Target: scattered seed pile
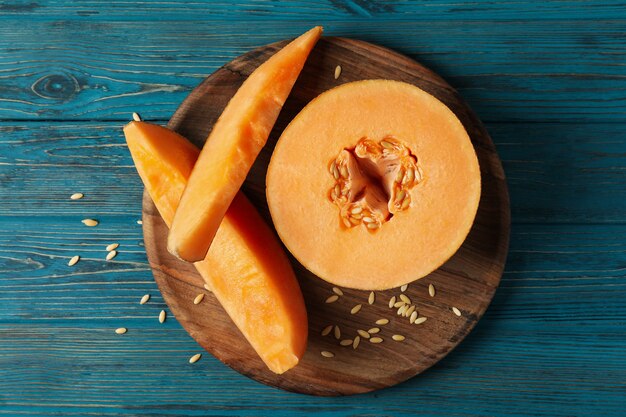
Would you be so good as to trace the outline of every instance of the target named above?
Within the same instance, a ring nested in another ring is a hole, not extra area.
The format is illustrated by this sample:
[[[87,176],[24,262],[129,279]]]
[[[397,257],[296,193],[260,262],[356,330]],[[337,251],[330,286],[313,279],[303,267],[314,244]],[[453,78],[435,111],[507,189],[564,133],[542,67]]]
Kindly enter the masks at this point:
[[[390,323],[389,318],[380,318],[375,321],[376,326],[367,330],[361,329],[356,329],[355,334],[353,338],[341,338],[342,332],[338,325],[329,324],[321,330],[321,335],[325,337],[333,333],[334,337],[338,342],[339,346],[346,347],[351,346],[356,350],[364,338],[373,344],[383,343],[385,339],[382,334],[384,327]],[[419,314],[417,307],[406,293],[409,284],[400,287],[400,293],[396,295],[391,296],[388,302],[388,308],[395,310],[397,316],[403,319],[408,319],[410,324],[419,325],[426,322],[428,318]],[[331,295],[325,299],[325,303],[332,303],[336,302],[344,295],[344,291],[337,287],[333,287]],[[372,291],[367,295],[367,305],[374,305],[378,297],[376,293]],[[354,315],[359,313],[365,303],[361,303],[353,306],[350,310],[350,314]],[[406,340],[405,336],[401,334],[393,334],[389,337],[396,342],[402,342]],[[431,282],[427,287],[430,298],[435,297],[437,291]],[[335,358],[335,352],[324,350],[319,353],[326,358]],[[462,316],[461,310],[453,306],[451,309],[456,316]]]
[[[119,243],[110,243],[104,248],[107,253],[104,258],[107,261],[111,261],[118,255]],[[80,221],[87,227],[95,227],[101,223],[95,219],[87,218]],[[81,255],[74,255],[69,260],[67,264],[70,268],[74,266],[81,260]],[[158,320],[162,325],[166,320],[167,314],[165,310],[161,310],[158,316]],[[76,201],[84,198],[84,194],[79,192],[71,194],[70,200]],[[192,364],[200,360],[203,354],[195,354],[188,359],[189,363]],[[144,294],[138,303],[141,305],[148,303],[151,297],[150,294]],[[195,305],[199,304],[203,301],[205,294],[201,293],[194,298],[193,303]],[[115,328],[115,333],[122,336],[128,332],[128,328],[124,327]],[[133,115],[134,120],[141,120],[135,112]],[[142,220],[136,220],[137,225],[142,225]],[[209,288],[205,283],[204,287],[208,292]]]
[[[117,249],[120,246],[119,243],[111,243],[105,247],[106,255],[105,260],[109,261],[116,257],[118,253]],[[89,218],[84,219],[80,221],[87,227],[95,227],[100,224],[98,220]],[[67,265],[71,267],[77,264],[81,259],[80,255],[76,255],[71,257]],[[80,200],[84,198],[84,193],[75,193],[70,196],[70,200]]]

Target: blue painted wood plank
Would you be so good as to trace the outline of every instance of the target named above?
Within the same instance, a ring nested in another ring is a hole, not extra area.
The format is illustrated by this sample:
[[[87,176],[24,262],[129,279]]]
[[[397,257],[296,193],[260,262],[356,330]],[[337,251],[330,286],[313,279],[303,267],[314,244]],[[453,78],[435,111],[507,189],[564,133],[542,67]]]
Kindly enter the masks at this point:
[[[622,1],[418,1],[324,1],[156,2],[36,1],[13,0],[0,3],[0,120],[0,206],[0,415],[120,415],[184,416],[198,415],[257,416],[422,415],[427,416],[584,415],[622,416],[626,407],[626,238],[625,116],[626,10]],[[309,26],[324,23],[327,34],[362,38],[404,52],[432,67],[456,86],[483,118],[501,154],[510,187],[514,225],[508,266],[494,302],[474,332],[455,352],[428,372],[395,388],[353,398],[314,398],[281,392],[242,377],[208,355],[192,367],[186,360],[200,349],[171,316],[163,326],[155,318],[164,305],[148,269],[139,225],[141,186],[134,173],[119,128],[131,111],[140,110],[145,117],[166,121],[178,104],[202,78],[230,59],[254,47],[298,34]],[[104,261],[106,244],[120,242],[120,254],[112,261]],[[102,220],[98,228],[85,228],[79,221],[86,216]],[[71,269],[65,264],[76,253],[83,259]],[[69,201],[74,191],[86,192],[85,200]],[[137,301],[146,292],[153,298],[142,307]],[[122,325],[130,330],[122,337],[112,331]]]
[[[626,321],[625,226],[589,225],[520,225],[513,228],[510,257],[503,280],[490,309],[471,336],[433,369],[395,388],[352,398],[316,398],[282,392],[259,384],[235,373],[207,354],[193,367],[186,360],[201,350],[171,316],[162,326],[155,317],[164,305],[145,263],[140,229],[133,224],[134,217],[120,217],[90,229],[75,221],[33,221],[25,228],[23,222],[0,217],[0,306],[0,414],[71,415],[200,415],[255,416],[272,414],[289,416],[394,415],[457,416],[537,415],[542,416],[588,415],[621,416],[626,405]],[[112,261],[104,261],[105,244],[120,241],[120,254]],[[74,268],[66,266],[67,259],[78,252],[85,257]],[[143,293],[153,294],[148,305],[137,304]],[[115,335],[115,327],[129,327],[126,336]]]
[[[376,12],[369,16],[342,10],[374,3],[383,11],[386,4],[352,1],[333,7],[314,7],[305,2],[284,6],[274,2],[252,2],[237,6],[199,2],[189,7],[174,3],[155,3],[154,17],[135,3],[100,3],[96,14],[78,12],[94,7],[94,2],[65,8],[58,3],[36,3],[31,12],[16,13],[5,8],[0,29],[0,119],[40,119],[121,120],[139,107],[147,118],[167,120],[180,102],[204,77],[229,60],[254,47],[294,36],[315,24],[326,24],[326,34],[359,38],[389,47],[409,55],[438,71],[460,90],[483,119],[489,121],[574,121],[597,122],[626,120],[626,80],[624,76],[626,13],[618,13],[618,2],[601,2],[584,8],[576,2],[546,2],[547,6],[535,7],[536,2],[451,4],[440,2],[431,7],[430,3],[398,2],[390,7],[400,13]],[[443,9],[450,9],[436,18],[417,21],[412,18],[424,12],[425,19]],[[267,11],[260,17],[248,10],[257,6]],[[319,11],[315,14],[304,13],[313,8]],[[548,18],[535,18],[543,12]]]
[[[0,122],[0,182],[6,185],[0,192],[0,216],[29,216],[66,217],[93,216],[105,218],[116,215],[137,216],[140,212],[142,185],[136,174],[121,131],[121,122],[78,123],[74,122]],[[576,222],[613,223],[626,223],[626,138],[624,134],[626,124],[544,123],[527,124],[513,123],[488,123],[487,127],[493,137],[503,161],[511,196],[513,223],[539,222],[566,223]],[[83,200],[69,201],[69,196],[75,192],[82,192],[87,196]]]
[[[255,0],[230,1],[198,0],[191,2],[165,2],[120,0],[107,4],[97,0],[68,1],[64,0],[13,0],[4,2],[0,8],[0,18],[9,19],[24,13],[34,19],[83,19],[104,20],[113,18],[122,21],[150,18],[155,21],[172,20],[193,20],[204,21],[208,19],[253,19],[265,21],[269,19],[298,19],[304,16],[311,19],[340,20],[365,18],[382,18],[399,21],[406,20],[419,22],[426,21],[456,19],[464,21],[489,19],[497,20],[530,19],[534,20],[577,19],[612,19],[624,12],[622,0],[597,0],[592,3],[573,0],[547,1],[539,2],[531,0],[467,1],[431,0],[320,0],[313,2],[302,0],[261,1]]]

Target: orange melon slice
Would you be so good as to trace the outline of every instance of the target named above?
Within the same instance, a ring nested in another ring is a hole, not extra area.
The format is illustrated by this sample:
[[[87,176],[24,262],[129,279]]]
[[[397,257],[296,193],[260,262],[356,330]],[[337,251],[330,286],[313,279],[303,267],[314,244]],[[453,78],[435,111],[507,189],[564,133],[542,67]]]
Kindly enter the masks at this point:
[[[212,130],[192,172],[172,224],[168,239],[168,250],[174,255],[186,261],[198,261],[204,258],[225,213],[246,177],[252,165],[266,141],[283,105],[289,94],[310,52],[321,35],[322,27],[315,27],[290,43],[257,68],[248,78],[232,98]]]
[[[272,155],[267,175],[267,198],[275,228],[286,246],[305,267],[328,282],[345,287],[367,290],[381,290],[399,286],[423,277],[439,267],[457,251],[472,226],[481,194],[481,175],[476,154],[464,127],[451,110],[433,96],[410,84],[386,80],[368,80],[345,84],[323,93],[306,106],[284,131]]]
[[[217,232],[213,243],[205,259],[194,265],[233,321],[272,372],[280,374],[294,367],[305,352],[308,332],[307,315],[301,291],[289,261],[278,240],[253,206],[242,193],[238,193],[226,213]],[[200,151],[183,137],[172,131],[163,127],[143,122],[132,122],[124,127],[125,136],[138,173],[166,224],[170,225],[190,173]]]

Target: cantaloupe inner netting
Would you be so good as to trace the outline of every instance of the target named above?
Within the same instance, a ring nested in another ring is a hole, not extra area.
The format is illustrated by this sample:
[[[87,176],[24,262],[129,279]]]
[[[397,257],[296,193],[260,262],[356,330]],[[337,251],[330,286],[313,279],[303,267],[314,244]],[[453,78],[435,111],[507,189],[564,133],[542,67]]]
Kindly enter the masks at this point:
[[[360,138],[354,147],[343,149],[329,165],[329,171],[334,179],[334,183],[328,194],[330,199],[339,209],[340,226],[347,228],[362,226],[373,233],[380,229],[383,224],[391,220],[396,213],[411,209],[411,189],[420,183],[423,176],[417,158],[407,146],[393,136],[387,136],[377,141],[366,137]]]

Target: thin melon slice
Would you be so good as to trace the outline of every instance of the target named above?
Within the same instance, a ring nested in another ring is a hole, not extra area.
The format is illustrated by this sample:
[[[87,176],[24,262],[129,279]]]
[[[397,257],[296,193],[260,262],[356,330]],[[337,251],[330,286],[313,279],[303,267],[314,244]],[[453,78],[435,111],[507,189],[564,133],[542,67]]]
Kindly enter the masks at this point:
[[[168,250],[174,255],[189,262],[203,260],[225,213],[242,184],[260,151],[265,144],[282,107],[290,92],[310,52],[321,35],[322,27],[315,27],[290,43],[270,58],[252,73],[232,98],[212,130],[192,172],[173,220],[168,239]]]
[[[386,80],[368,80],[345,84],[323,93],[306,106],[284,131],[272,155],[267,175],[267,199],[275,228],[286,246],[305,267],[328,282],[345,287],[367,290],[381,290],[399,286],[423,277],[439,267],[457,251],[472,226],[481,194],[481,175],[476,154],[464,127],[451,110],[433,96],[410,84]]]
[[[288,259],[277,239],[252,205],[242,193],[237,193],[221,223],[211,247],[205,259],[194,265],[233,321],[272,372],[280,374],[292,368],[298,363],[306,348],[308,329],[307,315],[301,291]],[[143,122],[132,122],[124,127],[127,143],[139,174],[147,190],[166,224],[170,225],[190,173],[200,151],[183,137],[172,131],[163,127]]]

